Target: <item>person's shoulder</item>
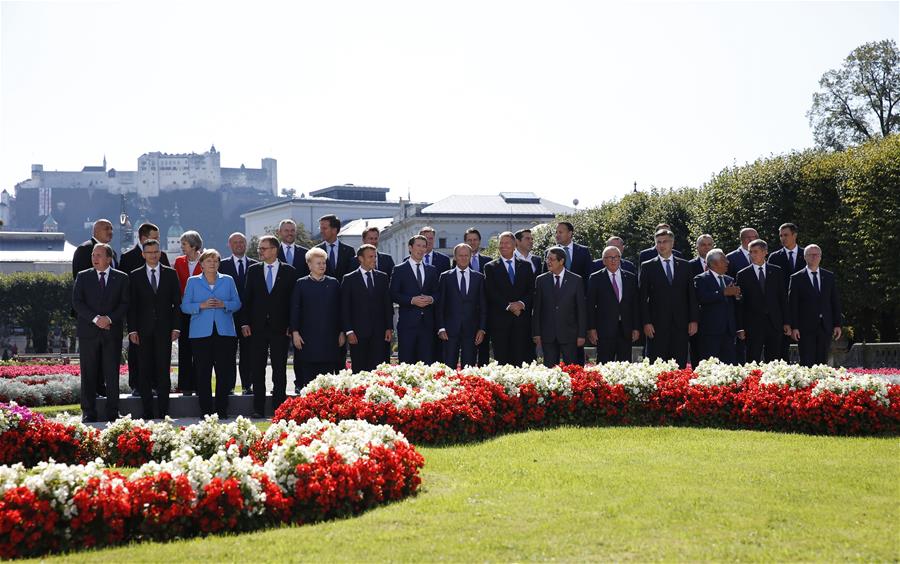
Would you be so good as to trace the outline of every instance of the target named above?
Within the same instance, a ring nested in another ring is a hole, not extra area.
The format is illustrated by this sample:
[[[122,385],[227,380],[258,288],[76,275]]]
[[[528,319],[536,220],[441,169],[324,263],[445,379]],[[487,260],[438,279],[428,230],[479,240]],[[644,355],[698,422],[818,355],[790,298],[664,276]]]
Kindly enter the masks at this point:
[[[736,274],[739,278],[742,274],[747,275],[756,275],[753,271],[753,264],[744,267],[739,270]],[[774,267],[777,268],[777,266]]]
[[[673,262],[676,264],[682,264],[689,265],[689,261],[688,260],[676,255],[675,256],[673,252]]]

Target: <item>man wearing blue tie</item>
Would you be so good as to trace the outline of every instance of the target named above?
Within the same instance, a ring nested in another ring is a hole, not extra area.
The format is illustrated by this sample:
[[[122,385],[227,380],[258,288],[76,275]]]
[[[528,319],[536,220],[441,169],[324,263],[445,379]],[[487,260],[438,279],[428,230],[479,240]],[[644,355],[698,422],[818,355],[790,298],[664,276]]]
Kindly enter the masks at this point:
[[[436,235],[434,228],[427,226],[421,229],[419,234],[425,237],[427,244],[425,252],[423,256],[423,264],[427,266],[433,266],[437,271],[437,275],[451,268],[451,262],[448,256],[438,251],[434,250]]]
[[[401,363],[414,363],[420,361],[427,363],[433,362],[435,337],[434,316],[434,296],[437,292],[438,274],[435,268],[423,262],[427,246],[426,238],[421,235],[415,235],[409,239],[408,243],[410,255],[408,259],[395,267],[391,277],[390,286],[391,297],[399,307],[397,327],[398,347],[398,358]]]
[[[438,328],[438,336],[441,340],[443,350],[442,361],[449,366],[456,367],[461,355],[461,366],[474,366],[476,359],[476,348],[484,341],[487,316],[484,288],[484,275],[469,268],[472,252],[468,243],[460,243],[454,249],[455,268],[441,274],[439,282],[435,308],[435,324]]]
[[[220,272],[233,277],[240,298],[243,304],[246,278],[249,267],[258,261],[246,256],[247,240],[243,233],[235,232],[228,237],[228,245],[232,252],[231,256],[223,260],[220,265]],[[250,344],[250,339],[242,335],[237,317],[235,317],[239,359],[238,367],[242,390],[244,395],[252,395],[253,383]],[[233,391],[233,387],[229,389]]]
[[[469,265],[469,269],[477,273],[485,274],[484,267],[493,259],[480,253],[481,249],[481,235],[479,230],[474,227],[470,227],[465,231],[464,238],[464,242],[469,245],[471,252],[471,260]],[[477,348],[475,364],[479,366],[490,363],[490,344],[487,334]]]

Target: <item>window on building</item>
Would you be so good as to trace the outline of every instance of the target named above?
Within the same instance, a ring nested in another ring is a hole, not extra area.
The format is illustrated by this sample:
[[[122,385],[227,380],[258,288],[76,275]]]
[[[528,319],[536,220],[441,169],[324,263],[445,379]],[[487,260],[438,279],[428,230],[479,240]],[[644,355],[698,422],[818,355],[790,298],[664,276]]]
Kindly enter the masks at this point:
[[[447,247],[446,238],[442,237],[438,239],[438,248],[445,248]]]

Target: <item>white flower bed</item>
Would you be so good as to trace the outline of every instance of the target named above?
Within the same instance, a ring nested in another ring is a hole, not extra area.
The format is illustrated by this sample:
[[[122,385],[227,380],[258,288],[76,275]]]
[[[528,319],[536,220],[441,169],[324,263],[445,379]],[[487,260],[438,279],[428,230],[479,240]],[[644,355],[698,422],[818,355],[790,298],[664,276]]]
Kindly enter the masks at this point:
[[[65,518],[70,518],[78,513],[73,501],[75,491],[86,484],[92,478],[96,477],[104,481],[112,480],[121,483],[125,482],[119,478],[109,478],[103,474],[104,465],[102,460],[98,459],[85,465],[71,465],[52,462],[41,462],[34,468],[28,469],[19,464],[8,466],[4,465],[0,466],[0,498],[9,490],[24,485],[40,497],[49,500],[53,508],[61,512]]]
[[[634,363],[625,361],[613,362],[586,367],[585,371],[599,372],[610,385],[622,385],[631,397],[642,401],[646,400],[657,388],[657,380],[660,373],[672,371],[680,369],[674,360],[665,361],[658,359],[651,364],[647,358],[640,363]]]
[[[752,363],[744,365],[734,365],[722,363],[718,358],[709,358],[701,361],[694,370],[697,377],[690,379],[690,385],[695,386],[726,386],[742,382],[751,372],[759,367],[756,363]]]
[[[492,361],[490,364],[480,367],[467,367],[459,373],[471,376],[479,376],[504,387],[507,394],[511,396],[519,396],[519,386],[533,384],[540,396],[548,396],[553,393],[563,396],[572,397],[571,377],[558,366],[548,368],[541,364],[534,362],[529,365],[524,363],[520,366],[502,365]]]
[[[812,396],[817,396],[827,390],[839,395],[846,395],[852,392],[861,390],[869,392],[875,400],[885,406],[889,406],[888,390],[889,382],[885,379],[876,375],[862,374],[848,374],[823,378],[818,381],[812,391]]]

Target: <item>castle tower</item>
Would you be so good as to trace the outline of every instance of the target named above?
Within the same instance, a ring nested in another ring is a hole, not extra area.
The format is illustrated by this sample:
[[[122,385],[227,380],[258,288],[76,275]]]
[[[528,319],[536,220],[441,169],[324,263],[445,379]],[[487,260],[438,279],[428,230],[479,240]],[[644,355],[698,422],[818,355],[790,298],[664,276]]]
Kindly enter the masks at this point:
[[[166,251],[172,258],[182,255],[180,239],[184,231],[180,223],[180,215],[178,211],[177,203],[176,202],[174,209],[172,218],[173,222],[169,228],[167,234],[167,247]]]

